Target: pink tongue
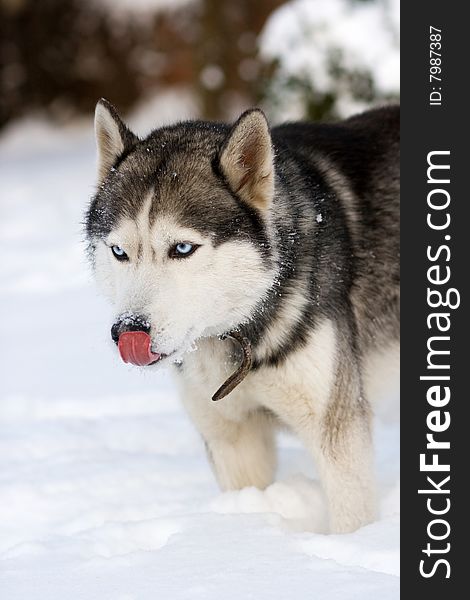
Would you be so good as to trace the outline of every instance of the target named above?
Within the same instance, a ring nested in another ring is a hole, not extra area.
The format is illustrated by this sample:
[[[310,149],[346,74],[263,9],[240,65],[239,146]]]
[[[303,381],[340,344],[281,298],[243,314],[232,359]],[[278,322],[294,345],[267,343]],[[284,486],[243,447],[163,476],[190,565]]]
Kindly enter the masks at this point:
[[[120,334],[118,344],[118,348],[122,359],[125,363],[129,363],[140,366],[146,366],[160,359],[160,354],[151,352],[151,339],[149,335],[142,331],[131,331]]]

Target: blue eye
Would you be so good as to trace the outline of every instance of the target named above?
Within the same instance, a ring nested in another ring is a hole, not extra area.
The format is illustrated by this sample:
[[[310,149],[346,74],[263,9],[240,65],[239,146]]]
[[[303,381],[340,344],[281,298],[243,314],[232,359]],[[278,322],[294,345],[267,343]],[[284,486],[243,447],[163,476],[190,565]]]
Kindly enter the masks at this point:
[[[111,249],[116,259],[120,260],[121,261],[128,260],[128,257],[124,250],[120,247],[116,245],[115,245],[111,247]]]
[[[193,248],[192,244],[188,243],[178,243],[175,248],[177,252],[177,253],[185,255],[191,252]]]
[[[193,244],[186,242],[180,242],[172,247],[170,250],[170,258],[184,258],[189,256],[194,253],[194,252],[200,245]]]

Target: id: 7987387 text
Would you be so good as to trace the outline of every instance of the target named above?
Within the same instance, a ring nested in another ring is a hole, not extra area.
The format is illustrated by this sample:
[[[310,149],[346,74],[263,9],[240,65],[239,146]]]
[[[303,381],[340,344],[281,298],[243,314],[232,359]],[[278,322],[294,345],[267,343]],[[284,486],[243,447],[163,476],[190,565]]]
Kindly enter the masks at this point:
[[[429,102],[431,106],[441,106],[442,102],[442,86],[440,85],[442,82],[442,56],[441,52],[442,48],[442,30],[430,25],[429,32],[429,81],[431,85],[431,90],[429,96]]]

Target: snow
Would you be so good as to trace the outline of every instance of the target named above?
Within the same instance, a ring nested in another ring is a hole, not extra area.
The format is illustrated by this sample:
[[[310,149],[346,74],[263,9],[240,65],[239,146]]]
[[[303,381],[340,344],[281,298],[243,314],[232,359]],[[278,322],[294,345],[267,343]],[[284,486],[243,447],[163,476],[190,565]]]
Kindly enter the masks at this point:
[[[399,51],[399,38],[400,0],[353,1],[349,0],[291,0],[276,10],[269,18],[264,28],[260,41],[261,55],[268,59],[278,61],[279,69],[272,82],[272,93],[279,87],[284,97],[280,99],[279,113],[283,119],[299,118],[303,115],[297,91],[290,89],[289,78],[296,77],[309,84],[312,88],[323,93],[334,91],[338,97],[336,107],[339,114],[345,116],[366,108],[367,104],[351,96],[345,80],[338,78],[337,68],[332,68],[331,60],[337,61],[342,70],[351,73],[369,73],[378,95],[398,95],[400,86]]]
[[[193,93],[186,86],[180,86],[166,88],[155,93],[154,89],[146,98],[141,100],[129,116],[127,120],[132,130],[139,136],[145,136],[154,128],[158,125],[166,125],[174,123],[175,120],[182,121],[189,119],[193,119],[199,116],[198,106]]]
[[[280,464],[277,482],[264,491],[251,488],[220,494],[205,458],[203,444],[178,402],[174,385],[165,373],[150,374],[121,364],[109,335],[111,313],[93,286],[85,257],[81,224],[84,208],[93,190],[95,152],[91,125],[83,122],[61,130],[31,119],[10,128],[0,141],[1,212],[0,231],[1,347],[2,385],[0,393],[0,595],[7,599],[142,600],[159,598],[212,600],[298,598],[386,600],[398,598],[398,523],[399,515],[398,424],[392,419],[376,419],[377,469],[382,510],[379,521],[346,536],[325,535],[325,504],[310,458],[293,436],[280,435]]]
[[[176,10],[185,7],[195,1],[193,0],[91,0],[93,5],[104,9],[115,15],[131,17],[133,15],[149,16],[162,11]]]

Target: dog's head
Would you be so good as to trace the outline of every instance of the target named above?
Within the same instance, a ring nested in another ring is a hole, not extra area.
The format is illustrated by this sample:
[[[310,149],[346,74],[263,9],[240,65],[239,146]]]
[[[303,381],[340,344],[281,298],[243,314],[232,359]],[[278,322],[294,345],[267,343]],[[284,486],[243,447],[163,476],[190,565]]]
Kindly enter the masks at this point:
[[[111,333],[125,360],[137,364],[150,364],[170,356],[178,360],[200,337],[220,335],[250,320],[262,306],[263,300],[276,278],[276,263],[270,235],[270,210],[274,192],[273,158],[269,128],[261,110],[247,111],[231,128],[225,125],[201,122],[186,122],[154,131],[141,141],[125,126],[112,105],[102,99],[96,106],[95,125],[98,154],[98,190],[86,215],[86,231],[97,281],[114,306],[115,320]]]

